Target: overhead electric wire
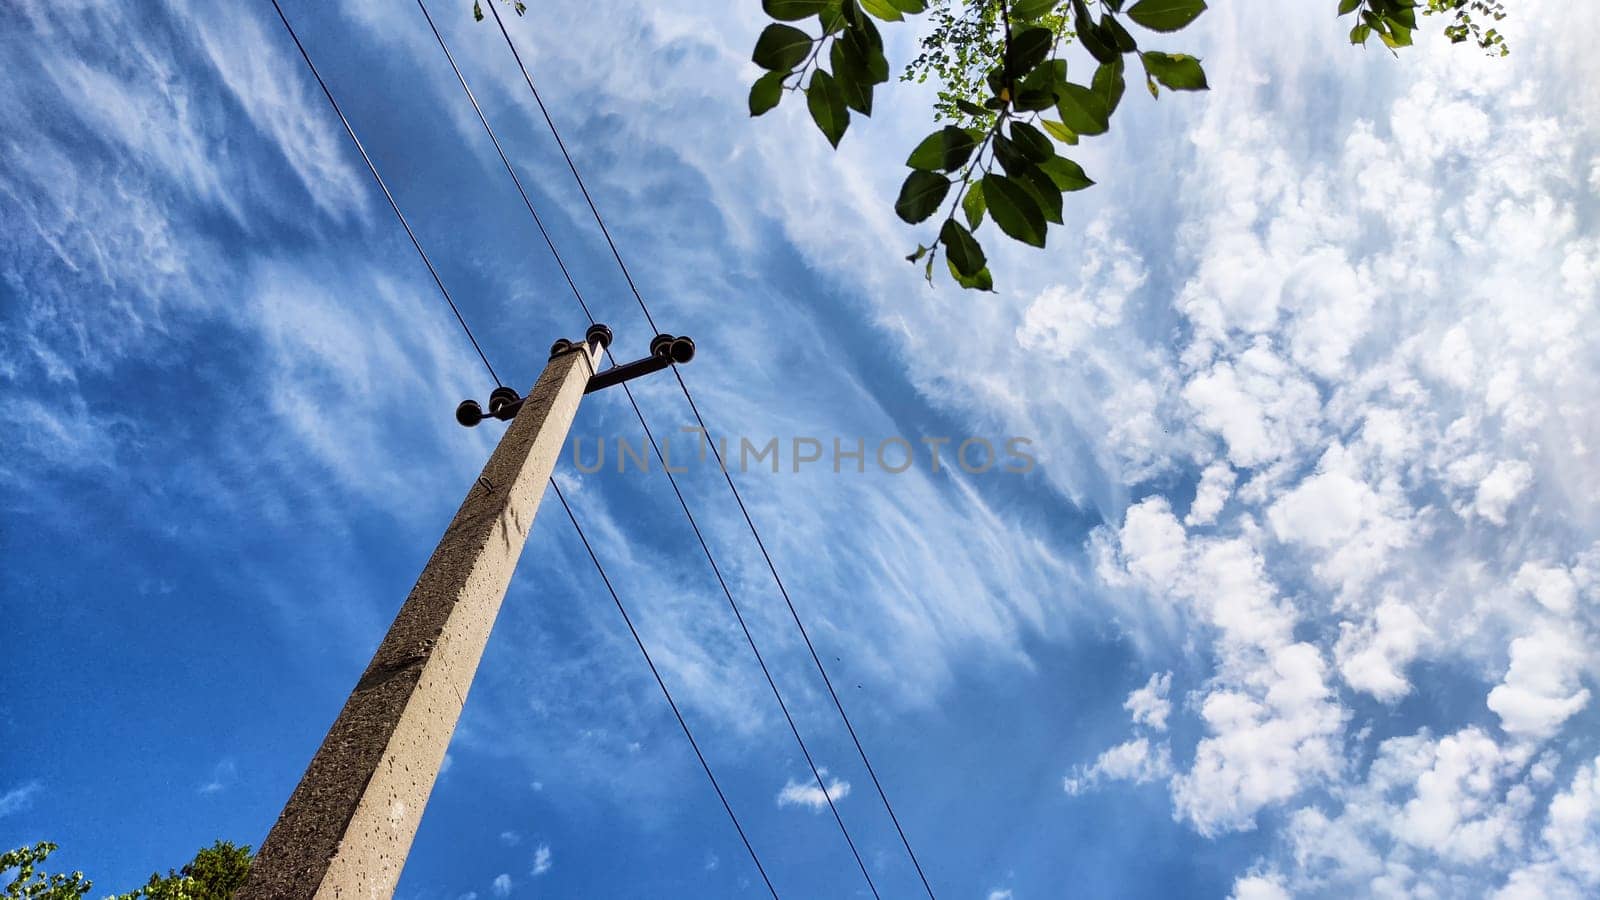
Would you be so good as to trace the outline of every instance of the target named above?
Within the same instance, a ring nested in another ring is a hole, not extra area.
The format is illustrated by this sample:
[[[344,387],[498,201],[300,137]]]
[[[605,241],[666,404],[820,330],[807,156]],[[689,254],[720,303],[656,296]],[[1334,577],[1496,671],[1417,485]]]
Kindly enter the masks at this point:
[[[273,6],[294,43],[318,84],[387,200],[436,285],[498,388],[503,385],[440,276],[368,153],[319,72],[277,0],[271,0]]]
[[[640,650],[731,821],[774,900],[778,895],[743,827],[710,767],[625,608],[555,481],[551,479],[551,484]],[[277,0],[270,1],[300,53],[389,202],[433,278],[434,282],[451,308],[498,387],[502,384],[474,337],[434,266],[419,242],[393,196],[292,26]],[[579,296],[579,301],[588,316],[587,307]]]
[[[750,514],[682,375],[674,364],[672,370],[706,440],[711,447],[726,482],[756,542],[841,718],[928,896],[935,899],[934,892],[852,723],[823,664]],[[495,5],[491,3],[489,8],[505,41],[513,56],[536,103],[583,195],[632,293],[651,328],[659,331],[645,301],[637,287],[545,104]]]
[[[656,455],[689,524],[766,680],[834,818],[873,896],[880,896],[869,871],[836,805],[820,768],[816,763],[799,729],[727,583],[686,501],[639,406],[627,385],[622,383],[623,390]],[[578,303],[592,325],[595,319],[530,199],[492,127],[422,0],[417,0],[417,4],[504,166]]]
[[[773,898],[777,900],[778,894],[714,774],[632,621],[630,616],[554,478],[549,482],[621,615],[700,763]]]

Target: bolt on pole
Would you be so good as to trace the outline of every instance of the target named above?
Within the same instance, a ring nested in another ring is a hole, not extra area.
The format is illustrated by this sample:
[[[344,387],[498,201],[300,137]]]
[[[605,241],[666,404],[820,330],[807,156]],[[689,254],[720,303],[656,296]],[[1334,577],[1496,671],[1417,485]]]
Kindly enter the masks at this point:
[[[465,499],[257,855],[239,900],[282,900],[286,898],[374,898],[392,896],[509,582],[584,393],[625,378],[690,360],[695,347],[688,338],[657,335],[647,359],[595,373],[599,358],[611,341],[610,329],[596,324],[581,344],[557,340],[548,364],[526,399],[503,387],[491,397],[489,415],[512,422]],[[473,426],[484,417],[474,400],[457,409],[458,422]]]

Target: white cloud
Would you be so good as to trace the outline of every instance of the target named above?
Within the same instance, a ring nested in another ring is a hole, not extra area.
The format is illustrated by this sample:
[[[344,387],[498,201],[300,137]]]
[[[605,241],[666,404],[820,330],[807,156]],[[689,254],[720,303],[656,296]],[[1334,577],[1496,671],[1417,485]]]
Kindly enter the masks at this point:
[[[1553,736],[1565,721],[1587,705],[1591,693],[1579,685],[1579,673],[1593,660],[1586,641],[1569,629],[1545,624],[1533,632],[1512,641],[1510,647],[1510,663],[1503,682],[1489,692],[1486,705],[1500,717],[1502,726],[1511,735],[1538,740]]]
[[[509,896],[512,890],[513,886],[512,880],[508,873],[502,873],[495,877],[491,885],[491,890],[496,897],[505,897]]]
[[[1410,693],[1411,685],[1405,674],[1405,667],[1416,658],[1424,644],[1432,635],[1432,631],[1413,609],[1395,600],[1386,599],[1372,613],[1368,620],[1360,624],[1346,622],[1341,624],[1335,654],[1340,674],[1353,689],[1367,693],[1384,702],[1394,702]]]
[[[1288,900],[1292,896],[1285,887],[1281,876],[1270,874],[1245,876],[1235,880],[1230,900]]]
[[[507,846],[516,846],[521,842],[522,838],[521,834],[513,830],[507,830],[501,832],[499,836],[501,843]]]
[[[1544,566],[1534,562],[1526,562],[1518,570],[1514,583],[1515,587],[1532,595],[1546,610],[1559,615],[1572,613],[1577,602],[1577,584],[1571,573],[1565,568]]]
[[[1509,807],[1498,800],[1497,771],[1516,766],[1517,756],[1508,756],[1490,737],[1475,729],[1467,729],[1424,748],[1431,759],[1415,776],[1413,796],[1403,804],[1392,831],[1403,841],[1446,857],[1472,863],[1487,860],[1514,838],[1514,820]]]
[[[1169,748],[1164,744],[1152,747],[1147,738],[1139,737],[1106,750],[1090,766],[1077,768],[1063,780],[1063,787],[1067,794],[1076,796],[1106,780],[1143,784],[1169,777],[1172,773]]]
[[[1195,496],[1184,524],[1191,527],[1213,523],[1229,498],[1237,477],[1233,469],[1226,462],[1218,461],[1207,466],[1203,472]]]
[[[237,764],[230,758],[225,758],[217,763],[213,768],[210,778],[197,789],[200,794],[216,794],[225,790],[238,780]]]
[[[1261,338],[1231,361],[1220,361],[1189,380],[1182,390],[1183,399],[1195,409],[1197,425],[1219,436],[1226,446],[1228,458],[1237,468],[1248,469],[1279,461],[1311,436],[1319,404],[1315,388],[1276,353],[1269,340]]]
[[[1099,331],[1119,324],[1131,296],[1145,285],[1148,277],[1142,260],[1129,245],[1112,235],[1109,222],[1102,219],[1091,223],[1085,236],[1087,251],[1082,255],[1080,282],[1074,287],[1058,284],[1045,288],[1027,307],[1017,333],[1018,342],[1025,350],[1042,352],[1062,360],[1073,360],[1078,356],[1085,343],[1096,338]]]
[[[548,844],[541,842],[535,850],[533,867],[531,874],[536,877],[547,873],[553,865],[552,851]]]
[[[1134,723],[1138,725],[1144,725],[1156,731],[1165,731],[1167,718],[1171,710],[1171,703],[1168,698],[1172,677],[1171,671],[1152,675],[1145,686],[1131,693],[1124,704],[1124,709],[1128,710]]]
[[[8,816],[26,809],[30,806],[34,798],[43,788],[42,783],[34,779],[0,794],[0,817]]]
[[[836,803],[849,795],[851,788],[850,782],[836,778],[827,780],[827,769],[818,769],[827,785],[827,794],[824,795],[822,787],[817,784],[815,780],[805,781],[788,780],[776,797],[777,807],[796,806],[809,808],[814,812],[819,812],[826,807],[830,799]]]
[[[1518,460],[1498,462],[1477,488],[1473,509],[1479,515],[1497,525],[1505,525],[1507,510],[1533,483],[1533,469],[1528,463]]]
[[[1275,596],[1256,550],[1242,538],[1189,538],[1164,499],[1150,498],[1131,508],[1116,536],[1114,555],[1101,566],[1102,577],[1131,582],[1159,597],[1186,602],[1188,614],[1209,626],[1219,655],[1219,670],[1201,694],[1200,711],[1207,731],[1196,747],[1193,765],[1171,779],[1175,809],[1205,834],[1253,827],[1255,814],[1263,807],[1288,800],[1310,784],[1337,774],[1340,763],[1334,739],[1341,731],[1345,716],[1326,680],[1326,665],[1315,646],[1293,640],[1294,610]],[[1108,762],[1118,764],[1131,754],[1136,743],[1123,746]]]

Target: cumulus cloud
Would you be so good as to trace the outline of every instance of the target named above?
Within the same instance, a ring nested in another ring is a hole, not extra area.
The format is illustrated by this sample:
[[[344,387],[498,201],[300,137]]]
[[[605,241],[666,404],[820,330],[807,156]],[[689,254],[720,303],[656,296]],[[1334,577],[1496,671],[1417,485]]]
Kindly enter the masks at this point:
[[[551,868],[553,864],[552,851],[548,844],[541,842],[535,850],[533,866],[531,874],[536,877],[547,873]]]
[[[1202,473],[1196,494],[1184,523],[1191,527],[1213,523],[1226,503],[1237,479],[1236,473],[1226,462],[1217,461],[1207,466]]]
[[[1123,705],[1136,725],[1144,725],[1155,731],[1165,731],[1167,718],[1171,711],[1171,703],[1167,696],[1171,686],[1172,676],[1170,672],[1151,675],[1146,685],[1130,694]]]
[[[827,795],[823,794],[823,788],[817,784],[815,780],[805,781],[788,780],[776,797],[776,803],[779,808],[790,806],[808,808],[814,812],[819,812],[827,807],[829,799],[837,803],[849,795],[851,788],[850,782],[836,778],[828,781],[826,769],[818,769],[827,785]]]
[[[1230,900],[1288,900],[1292,896],[1285,887],[1281,876],[1273,875],[1252,875],[1241,877],[1235,881]]]
[[[1068,795],[1078,795],[1105,780],[1126,781],[1136,784],[1144,784],[1171,776],[1170,749],[1164,745],[1152,746],[1148,739],[1140,737],[1106,750],[1091,765],[1077,768],[1063,780],[1063,787]]]
[[[1360,624],[1349,622],[1341,623],[1335,654],[1340,674],[1351,688],[1367,693],[1384,702],[1394,702],[1411,692],[1411,684],[1405,674],[1405,668],[1419,653],[1425,641],[1432,637],[1432,630],[1412,608],[1392,599],[1386,599],[1372,613],[1370,619]]]
[[[491,884],[491,890],[496,897],[506,897],[510,895],[513,887],[513,883],[511,878],[508,873],[502,873],[495,877]]]
[[[1253,827],[1256,813],[1266,806],[1281,802],[1338,771],[1341,759],[1335,743],[1346,717],[1327,681],[1327,665],[1317,647],[1293,639],[1294,609],[1277,597],[1257,550],[1242,538],[1190,537],[1163,498],[1151,497],[1131,508],[1115,538],[1116,549],[1102,567],[1102,576],[1114,582],[1130,582],[1159,597],[1186,604],[1186,613],[1208,627],[1219,656],[1220,669],[1200,694],[1200,714],[1207,733],[1196,746],[1192,765],[1172,778],[1172,794],[1177,812],[1206,834]],[[1136,745],[1126,745],[1108,762],[1124,764]]]
[[[1548,625],[1512,641],[1510,647],[1510,663],[1503,681],[1489,692],[1486,705],[1500,717],[1502,726],[1510,735],[1543,740],[1556,733],[1564,722],[1587,705],[1591,693],[1579,685],[1579,674],[1592,660],[1592,655],[1581,636],[1554,625]]]

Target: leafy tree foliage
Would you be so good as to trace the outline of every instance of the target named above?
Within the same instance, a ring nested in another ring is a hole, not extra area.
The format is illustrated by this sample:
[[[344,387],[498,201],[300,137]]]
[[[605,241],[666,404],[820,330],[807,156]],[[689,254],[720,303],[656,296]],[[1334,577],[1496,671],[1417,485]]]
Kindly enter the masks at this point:
[[[248,875],[252,858],[251,848],[217,840],[211,847],[201,849],[194,859],[177,871],[169,870],[166,876],[153,873],[146,885],[132,892],[118,896],[115,900],[229,900],[237,889],[242,887]]]
[[[526,3],[521,0],[502,0],[500,1],[513,8],[518,16],[524,15],[526,11]],[[473,13],[475,21],[481,21],[485,18],[482,6],[482,0],[474,0],[473,7]]]
[[[169,870],[166,876],[152,874],[146,885],[131,892],[115,896],[112,900],[228,900],[247,878],[252,857],[251,847],[219,841],[201,851],[178,871]],[[81,872],[50,875],[38,869],[58,847],[55,843],[42,842],[0,854],[0,879],[12,870],[16,870],[3,895],[6,900],[81,900],[92,888],[92,882]]]
[[[22,847],[0,854],[0,878],[4,878],[7,872],[17,871],[7,884],[4,896],[8,900],[77,900],[92,890],[92,882],[81,872],[49,875],[37,869],[59,846],[49,842],[41,842],[29,847]]]
[[[994,289],[985,254],[974,233],[987,221],[1008,238],[1045,248],[1052,225],[1062,226],[1065,196],[1095,183],[1069,155],[1080,140],[1106,133],[1123,97],[1130,70],[1155,98],[1163,92],[1208,90],[1200,58],[1154,46],[1193,23],[1207,8],[1204,0],[963,0],[763,0],[763,8],[774,21],[758,37],[751,59],[766,71],[750,88],[749,112],[756,117],[776,107],[787,93],[803,94],[811,119],[836,148],[855,114],[871,115],[875,88],[890,78],[877,21],[893,23],[931,11],[932,28],[901,80],[938,82],[934,121],[947,123],[916,145],[907,160],[909,170],[895,203],[896,213],[909,224],[934,223],[935,234],[906,258],[921,263],[930,282],[940,253],[954,281],[969,289]],[[1474,42],[1487,51],[1505,55],[1504,40],[1491,25],[1505,16],[1496,0],[1334,0],[1339,15],[1354,18],[1349,40],[1360,45],[1375,37],[1392,51],[1411,45],[1418,11],[1455,17],[1444,33],[1454,42]],[[1065,48],[1075,42],[1088,52],[1093,68],[1069,77]]]

